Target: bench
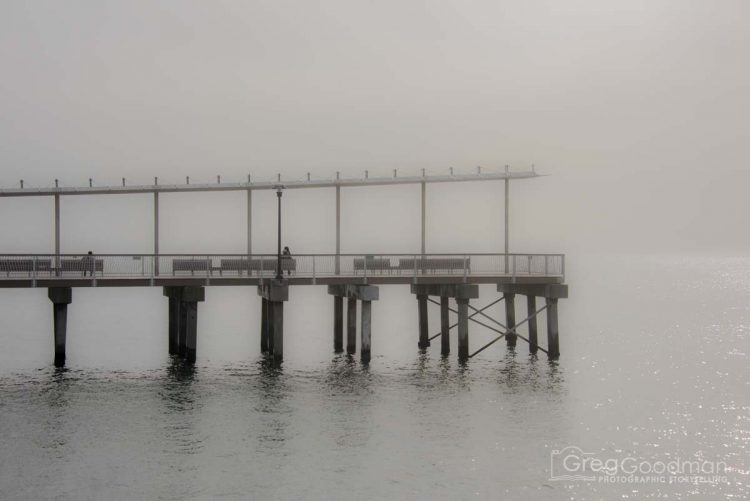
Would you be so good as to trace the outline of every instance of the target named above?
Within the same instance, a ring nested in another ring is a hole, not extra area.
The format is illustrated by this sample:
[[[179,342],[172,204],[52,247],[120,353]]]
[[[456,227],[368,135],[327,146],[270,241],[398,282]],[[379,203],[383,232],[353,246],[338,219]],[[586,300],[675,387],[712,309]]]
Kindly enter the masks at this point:
[[[7,276],[14,272],[25,272],[30,274],[34,272],[51,272],[51,259],[37,259],[37,260],[25,258],[23,259],[4,259],[0,260],[0,272],[6,272]]]
[[[355,273],[358,271],[377,272],[381,272],[386,270],[391,271],[391,262],[389,258],[382,258],[366,257],[364,258],[355,258],[353,261],[353,266]]]
[[[203,271],[210,272],[212,269],[212,259],[173,259],[172,264],[172,274],[175,275],[179,271],[190,271],[192,276],[197,271]]]
[[[464,258],[460,257],[455,258],[399,258],[399,269],[404,270],[415,270],[423,272],[430,272],[434,273],[439,271],[452,272],[464,270]],[[465,260],[467,271],[470,271],[470,257]]]
[[[219,270],[222,275],[224,271],[236,271],[240,273],[247,270],[248,274],[254,271],[259,272],[275,272],[277,265],[277,259],[240,259],[235,258],[231,259],[221,259]],[[296,271],[296,260],[292,258],[286,258],[282,257],[281,267],[283,271]]]
[[[61,259],[59,268],[61,272],[96,272],[103,273],[103,259],[92,259],[83,257],[85,258],[73,259]]]

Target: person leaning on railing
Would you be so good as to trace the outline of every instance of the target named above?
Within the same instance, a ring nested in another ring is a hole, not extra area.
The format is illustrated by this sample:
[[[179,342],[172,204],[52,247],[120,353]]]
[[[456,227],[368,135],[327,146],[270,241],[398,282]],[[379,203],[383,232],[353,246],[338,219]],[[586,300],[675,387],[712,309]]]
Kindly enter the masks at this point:
[[[81,259],[83,270],[84,278],[88,272],[93,278],[95,271],[95,260],[93,256],[93,251],[88,251],[87,255]]]
[[[282,263],[286,263],[288,277],[289,276],[291,275],[292,263],[291,264],[292,256],[290,250],[288,246],[285,246],[282,253]]]

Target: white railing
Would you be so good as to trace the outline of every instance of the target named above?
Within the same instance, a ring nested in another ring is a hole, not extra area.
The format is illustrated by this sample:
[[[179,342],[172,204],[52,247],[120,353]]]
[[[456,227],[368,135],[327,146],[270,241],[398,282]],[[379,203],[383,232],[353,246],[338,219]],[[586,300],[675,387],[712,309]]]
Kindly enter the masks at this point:
[[[67,254],[58,256],[53,254],[40,255],[0,254],[0,280],[26,278],[36,279],[109,278],[155,278],[184,277],[229,278],[236,277],[271,278],[276,275],[278,263],[277,255],[215,254],[173,254],[165,255],[139,254],[129,255],[97,254],[91,255]],[[298,254],[291,257],[282,257],[282,271],[285,276],[315,279],[340,276],[345,277],[423,277],[520,276],[559,277],[565,279],[565,256],[561,254],[468,254]]]

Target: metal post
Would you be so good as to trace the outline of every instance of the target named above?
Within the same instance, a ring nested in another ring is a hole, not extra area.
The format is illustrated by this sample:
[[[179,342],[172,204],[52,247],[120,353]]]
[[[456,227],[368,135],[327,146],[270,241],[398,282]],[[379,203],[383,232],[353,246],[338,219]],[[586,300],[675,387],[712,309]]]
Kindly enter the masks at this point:
[[[54,197],[55,213],[55,262],[56,276],[60,276],[60,195],[55,193]]]
[[[249,260],[253,253],[253,190],[247,190],[247,257]]]
[[[504,227],[504,252],[506,256],[505,259],[505,268],[507,274],[508,265],[509,241],[509,176],[509,169],[506,165],[505,192],[504,203],[504,218],[505,222]]]
[[[426,252],[426,183],[423,181],[421,184],[421,251],[423,258]]]
[[[159,193],[155,191],[154,194],[154,275],[159,276],[159,257],[158,259],[159,251]]]
[[[340,218],[341,214],[340,191],[340,186],[336,186],[336,247],[335,270],[335,274],[338,275],[340,274]]]
[[[276,278],[279,282],[283,281],[283,276],[281,262],[281,203],[282,191],[281,187],[277,188],[278,210],[278,230],[277,234],[278,238],[277,255],[277,267]]]

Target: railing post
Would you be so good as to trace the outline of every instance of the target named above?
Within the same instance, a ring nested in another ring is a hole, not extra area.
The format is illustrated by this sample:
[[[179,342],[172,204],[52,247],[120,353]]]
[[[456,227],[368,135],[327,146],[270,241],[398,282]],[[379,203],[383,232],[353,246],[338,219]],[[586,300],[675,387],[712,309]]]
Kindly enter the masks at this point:
[[[467,282],[468,270],[468,266],[467,257],[465,254],[463,257],[463,264],[464,278],[464,282]]]
[[[34,256],[33,260],[32,279],[32,286],[36,288],[37,268],[37,256]]]
[[[565,255],[561,255],[561,272],[563,280],[564,282],[565,276]]]
[[[417,283],[417,257],[418,256],[414,255],[414,283]]]
[[[513,255],[512,258],[512,282],[515,283],[516,275],[516,255]]]
[[[367,284],[367,255],[364,255],[363,275],[364,283]]]
[[[532,256],[530,255],[528,255],[528,268],[527,272],[530,276],[532,272]]]
[[[544,275],[547,276],[549,275],[548,270],[549,256],[547,255],[545,255],[544,271]]]
[[[314,286],[316,283],[316,257],[314,254],[312,257],[312,282]]]

